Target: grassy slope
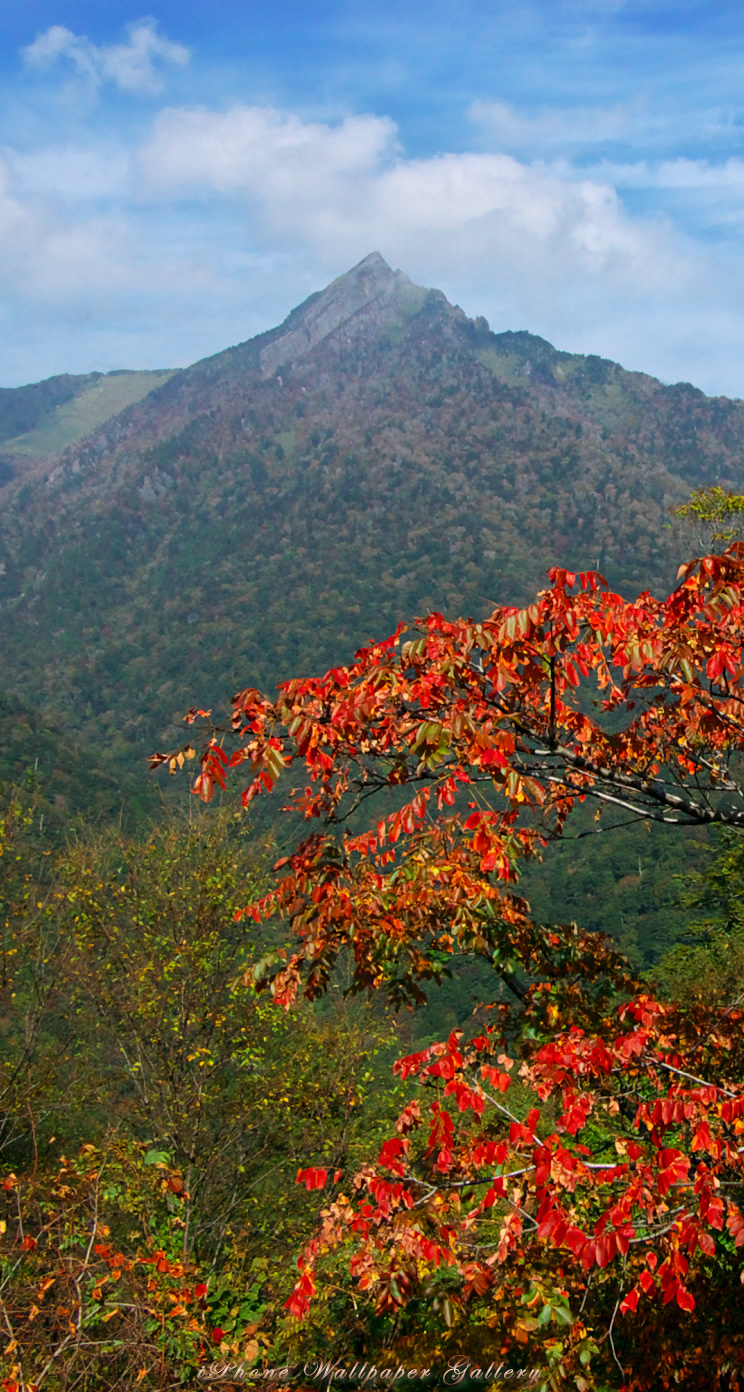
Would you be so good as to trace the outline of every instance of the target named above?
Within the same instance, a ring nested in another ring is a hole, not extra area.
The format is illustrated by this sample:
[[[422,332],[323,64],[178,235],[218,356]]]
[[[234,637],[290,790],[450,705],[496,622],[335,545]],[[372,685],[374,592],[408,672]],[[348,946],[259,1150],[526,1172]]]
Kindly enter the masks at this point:
[[[12,388],[0,388],[0,442],[4,442],[16,436],[29,432],[52,417],[57,407],[69,401],[100,377],[100,372],[85,375],[61,374],[36,383]]]
[[[76,379],[81,389],[74,395],[39,412],[39,418],[32,428],[3,440],[3,450],[10,454],[17,454],[27,457],[40,457],[55,454],[90,434],[112,417],[143,398],[174,375],[171,370],[121,372]]]

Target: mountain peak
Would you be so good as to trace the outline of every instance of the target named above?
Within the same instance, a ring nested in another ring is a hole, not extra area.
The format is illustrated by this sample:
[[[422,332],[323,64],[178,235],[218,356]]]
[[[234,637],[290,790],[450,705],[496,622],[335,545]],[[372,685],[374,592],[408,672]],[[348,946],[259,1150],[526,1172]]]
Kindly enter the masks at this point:
[[[380,270],[391,276],[396,274],[378,251],[373,251],[363,258],[359,263],[343,276],[339,279],[343,279],[365,270]]]
[[[426,292],[414,285],[403,272],[393,270],[378,251],[373,251],[355,266],[332,282],[323,290],[311,296],[292,312],[261,351],[260,362],[263,375],[269,376],[280,367],[306,355],[319,342],[343,326],[355,331],[369,324],[378,325],[395,317],[403,291],[419,291],[422,297]]]

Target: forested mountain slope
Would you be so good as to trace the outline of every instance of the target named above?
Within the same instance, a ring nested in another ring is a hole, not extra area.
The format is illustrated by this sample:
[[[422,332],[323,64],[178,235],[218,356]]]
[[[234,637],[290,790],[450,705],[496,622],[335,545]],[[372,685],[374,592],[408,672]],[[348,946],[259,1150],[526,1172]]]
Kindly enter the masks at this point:
[[[281,678],[342,662],[361,643],[428,609],[483,615],[494,603],[527,598],[553,562],[600,569],[622,591],[672,587],[679,558],[667,511],[694,487],[713,482],[744,489],[744,403],[707,397],[688,384],[670,386],[602,359],[564,353],[526,332],[491,333],[485,319],[470,320],[438,291],[421,289],[375,254],[291,313],[282,326],[179,372],[54,459],[40,478],[5,482],[0,527],[0,643],[4,655],[2,688],[53,711],[57,723],[126,758],[142,756],[169,737],[169,723],[191,705],[225,703],[238,684],[270,688]]]

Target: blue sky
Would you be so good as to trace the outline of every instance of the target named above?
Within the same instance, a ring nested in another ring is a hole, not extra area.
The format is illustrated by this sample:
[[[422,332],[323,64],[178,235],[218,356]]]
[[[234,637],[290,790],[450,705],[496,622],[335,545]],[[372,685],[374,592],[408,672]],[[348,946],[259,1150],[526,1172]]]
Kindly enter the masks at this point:
[[[495,330],[528,328],[563,348],[606,355],[668,381],[689,380],[711,392],[744,397],[744,13],[740,3],[681,0],[331,0],[165,0],[142,10],[128,4],[28,0],[0,17],[0,385],[16,385],[62,371],[183,365],[274,325],[298,302],[375,249],[421,284],[436,285],[471,315],[485,314]]]

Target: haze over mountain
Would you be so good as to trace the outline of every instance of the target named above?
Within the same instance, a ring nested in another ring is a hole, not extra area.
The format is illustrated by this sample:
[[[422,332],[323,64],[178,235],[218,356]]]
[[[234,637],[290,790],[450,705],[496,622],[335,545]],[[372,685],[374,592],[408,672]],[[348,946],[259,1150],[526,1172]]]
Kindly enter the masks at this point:
[[[744,403],[706,396],[688,384],[670,386],[597,357],[565,353],[527,332],[492,332],[484,319],[471,320],[438,291],[417,287],[375,253],[293,311],[281,326],[171,375],[89,433],[48,462],[6,472],[0,528],[0,642],[4,656],[1,687],[55,723],[119,757],[143,756],[173,736],[169,726],[191,705],[223,705],[237,686],[272,687],[278,679],[345,661],[361,643],[428,609],[482,615],[497,602],[521,600],[535,592],[551,563],[598,568],[620,590],[670,589],[679,559],[667,512],[694,487],[714,482],[744,490]]]

